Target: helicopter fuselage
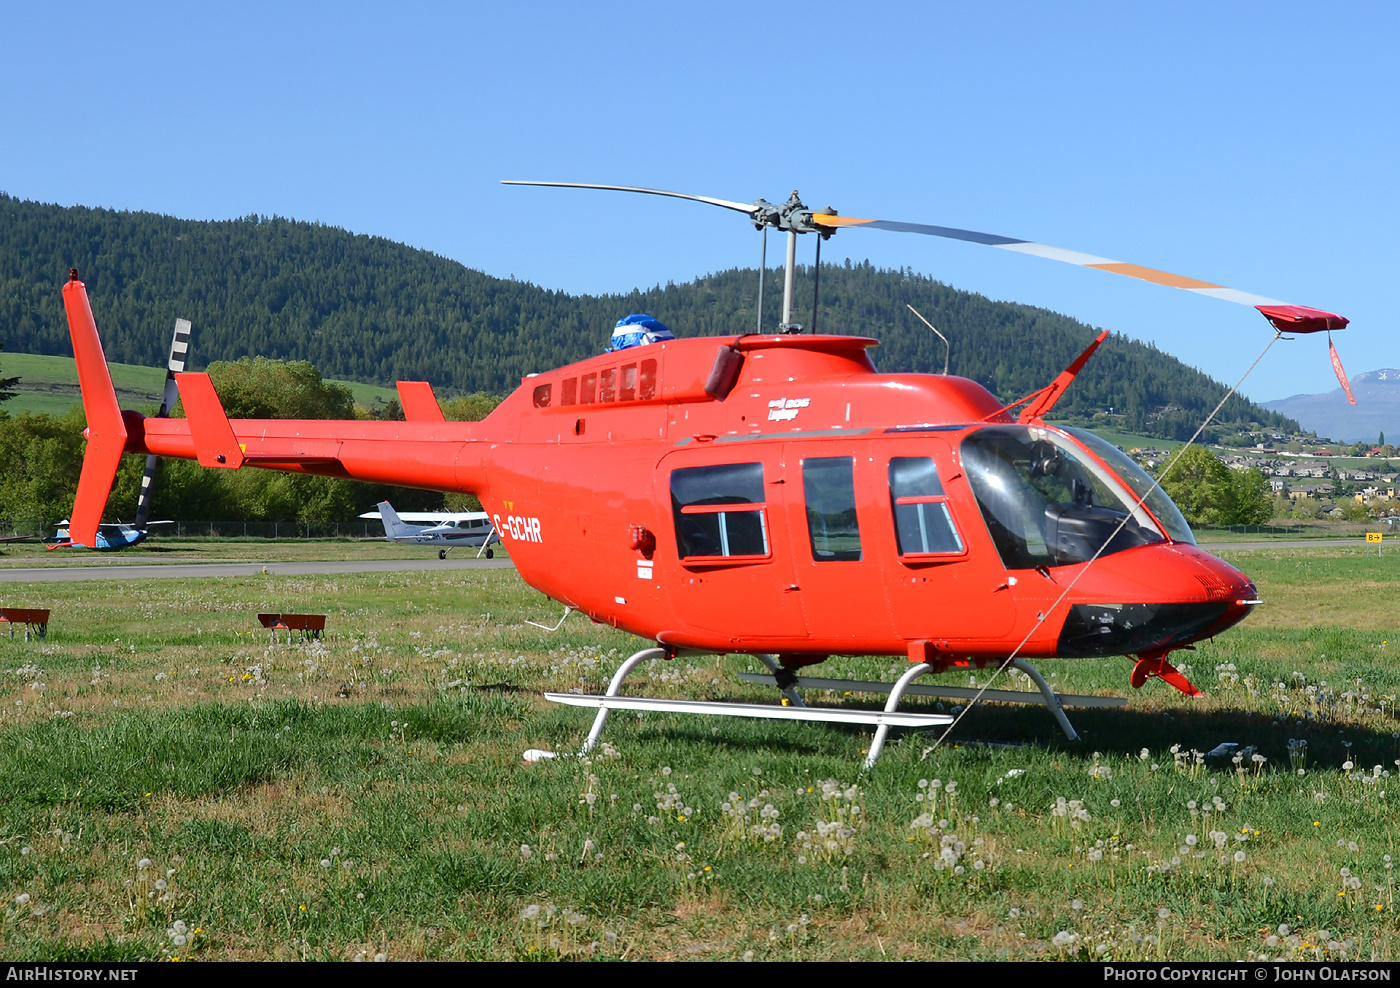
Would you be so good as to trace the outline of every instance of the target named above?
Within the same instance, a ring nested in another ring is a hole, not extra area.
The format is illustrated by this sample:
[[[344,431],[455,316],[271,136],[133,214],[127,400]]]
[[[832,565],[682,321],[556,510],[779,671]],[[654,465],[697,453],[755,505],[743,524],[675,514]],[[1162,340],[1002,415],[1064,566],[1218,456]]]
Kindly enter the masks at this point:
[[[853,336],[752,336],[674,340],[608,353],[529,378],[479,423],[234,420],[221,446],[216,429],[197,421],[145,419],[124,412],[126,451],[199,459],[205,466],[260,466],[425,488],[477,493],[526,583],[593,618],[675,649],[780,653],[802,664],[834,653],[904,655],[939,666],[996,661],[1018,648],[1026,657],[1162,654],[1233,626],[1258,602],[1248,577],[1194,545],[1185,522],[1159,491],[1139,504],[1147,486],[1126,458],[1087,434],[1014,418],[979,383],[952,376],[877,373],[866,351],[877,341]],[[716,376],[728,358],[732,379],[716,389]]]

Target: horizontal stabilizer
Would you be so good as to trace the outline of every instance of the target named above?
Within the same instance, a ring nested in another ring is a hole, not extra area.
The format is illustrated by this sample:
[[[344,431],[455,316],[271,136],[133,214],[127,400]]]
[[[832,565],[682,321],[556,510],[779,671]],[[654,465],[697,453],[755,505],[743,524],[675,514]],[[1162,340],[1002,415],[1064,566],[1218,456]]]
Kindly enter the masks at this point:
[[[176,379],[200,466],[237,469],[243,465],[245,458],[210,378],[204,373],[178,373]]]
[[[737,716],[758,718],[909,727],[913,728],[949,725],[954,719],[951,715],[873,711],[839,708],[783,706],[739,703],[575,694],[545,693],[545,698],[550,701],[568,705],[598,708]]]
[[[444,422],[445,418],[429,382],[397,381],[396,385],[405,419],[411,422]]]

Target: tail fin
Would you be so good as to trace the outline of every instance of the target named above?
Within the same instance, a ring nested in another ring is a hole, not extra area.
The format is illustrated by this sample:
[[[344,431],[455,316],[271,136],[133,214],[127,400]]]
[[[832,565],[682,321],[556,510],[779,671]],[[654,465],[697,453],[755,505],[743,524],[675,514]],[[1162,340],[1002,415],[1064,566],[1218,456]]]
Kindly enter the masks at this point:
[[[400,536],[413,534],[413,530],[402,521],[389,502],[379,502],[378,506],[385,529],[386,535],[391,540]]]
[[[62,292],[73,344],[87,425],[87,444],[68,536],[76,542],[95,547],[99,525],[126,443],[128,434],[116,397],[84,284],[78,278],[78,270],[72,269]]]

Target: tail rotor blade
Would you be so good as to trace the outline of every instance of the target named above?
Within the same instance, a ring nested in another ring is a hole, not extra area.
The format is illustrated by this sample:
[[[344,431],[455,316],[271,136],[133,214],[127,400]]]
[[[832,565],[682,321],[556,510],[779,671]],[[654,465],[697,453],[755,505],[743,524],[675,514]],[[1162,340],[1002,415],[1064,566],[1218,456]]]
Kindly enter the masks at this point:
[[[146,529],[152,508],[155,485],[161,466],[162,458],[154,454],[147,454],[145,468],[141,481],[133,527],[138,530]]]
[[[186,370],[192,325],[189,320],[176,319],[175,326],[167,368],[161,407],[157,417],[166,418],[174,408],[179,398],[178,386],[175,379],[175,374],[182,373]]]
[[[189,320],[176,318],[161,403],[156,418],[167,418],[179,400],[179,392],[175,374],[184,372],[187,364],[192,325]],[[144,530],[147,526],[153,503],[156,482],[161,468],[161,457],[150,453],[146,459],[145,469],[142,477],[133,527],[138,530]]]

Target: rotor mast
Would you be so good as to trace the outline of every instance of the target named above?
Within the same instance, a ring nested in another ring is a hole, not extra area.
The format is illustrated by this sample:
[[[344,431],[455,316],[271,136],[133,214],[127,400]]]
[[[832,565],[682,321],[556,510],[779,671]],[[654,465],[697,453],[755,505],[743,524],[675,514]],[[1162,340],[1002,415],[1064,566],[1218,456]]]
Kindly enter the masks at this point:
[[[831,227],[820,226],[813,222],[814,212],[806,207],[800,199],[798,191],[794,190],[789,199],[780,206],[775,206],[760,198],[753,202],[750,214],[756,228],[762,230],[770,226],[787,233],[782,319],[778,332],[786,334],[803,332],[803,325],[793,322],[797,234],[817,233],[824,239],[829,238],[834,231]],[[834,209],[828,207],[820,215],[837,215]]]

